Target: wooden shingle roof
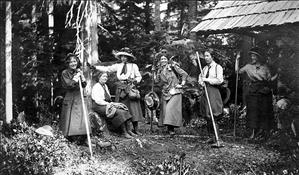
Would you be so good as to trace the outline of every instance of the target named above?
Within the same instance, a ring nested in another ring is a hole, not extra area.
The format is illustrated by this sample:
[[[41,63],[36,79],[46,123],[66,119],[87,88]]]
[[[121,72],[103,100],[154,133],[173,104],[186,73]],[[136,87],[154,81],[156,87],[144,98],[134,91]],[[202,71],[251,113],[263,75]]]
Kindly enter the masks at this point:
[[[287,1],[267,1],[219,1],[217,5],[208,13],[196,27],[191,30],[191,32],[206,33],[214,33],[229,32],[240,29],[251,29],[272,26],[277,26],[285,24],[299,23],[299,1],[295,1],[291,0]]]

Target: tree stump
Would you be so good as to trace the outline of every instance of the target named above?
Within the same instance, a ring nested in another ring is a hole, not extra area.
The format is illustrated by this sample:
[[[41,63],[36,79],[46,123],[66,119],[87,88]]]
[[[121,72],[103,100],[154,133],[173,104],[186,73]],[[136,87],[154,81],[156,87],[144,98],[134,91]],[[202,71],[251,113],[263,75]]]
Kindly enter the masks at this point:
[[[88,114],[88,115],[90,122],[92,130],[92,133],[95,134],[99,133],[104,132],[104,134],[110,134],[109,129],[108,131],[107,123],[104,117],[93,111]]]

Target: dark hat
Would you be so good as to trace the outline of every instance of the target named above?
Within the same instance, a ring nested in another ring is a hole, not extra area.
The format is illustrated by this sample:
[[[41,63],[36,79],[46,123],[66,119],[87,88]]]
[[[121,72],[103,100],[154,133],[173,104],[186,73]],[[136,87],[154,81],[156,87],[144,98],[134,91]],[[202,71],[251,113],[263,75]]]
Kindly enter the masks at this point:
[[[123,55],[130,57],[132,60],[136,60],[136,58],[132,53],[131,49],[127,47],[122,48],[119,52],[118,51],[115,55],[115,57],[118,59],[120,59],[120,56]]]
[[[77,63],[77,68],[81,67],[81,62],[77,54],[71,53],[69,53],[66,55],[65,64],[69,64],[70,62],[70,58],[74,57],[76,59]]]
[[[153,91],[149,92],[148,94],[146,94],[144,98],[146,106],[151,110],[154,110],[159,108],[159,98],[157,94],[154,92]]]
[[[73,53],[68,53],[67,55],[67,59],[69,59],[71,57],[78,57],[78,55]]]
[[[267,61],[267,57],[266,56],[260,47],[255,47],[251,49],[250,49],[249,53],[252,54],[254,54],[258,56],[258,58],[259,62],[264,63]]]
[[[261,48],[257,47],[253,47],[255,48],[250,49],[249,53],[257,55],[258,57],[263,58],[264,57],[263,50],[262,52]]]

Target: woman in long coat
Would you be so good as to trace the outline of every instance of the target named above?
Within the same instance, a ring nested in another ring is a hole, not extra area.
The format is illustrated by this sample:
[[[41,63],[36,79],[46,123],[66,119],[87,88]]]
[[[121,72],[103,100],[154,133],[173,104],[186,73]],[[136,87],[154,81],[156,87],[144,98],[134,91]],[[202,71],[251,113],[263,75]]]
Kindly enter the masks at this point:
[[[271,80],[271,76],[269,68],[266,64],[266,60],[264,55],[260,48],[255,47],[249,51],[252,61],[244,66],[239,70],[239,74],[246,73],[249,79],[248,92],[246,95],[247,117],[247,125],[252,131],[250,139],[260,136],[265,137],[269,134],[269,130],[273,128],[274,124],[273,110],[272,101],[272,93],[270,84]]]
[[[131,88],[136,89],[136,84],[140,82],[142,78],[138,67],[135,63],[131,62],[137,59],[132,54],[130,49],[125,47],[126,48],[122,48],[120,52],[116,53],[116,55],[115,55],[117,59],[121,60],[121,63],[114,64],[110,66],[96,66],[95,68],[100,71],[105,72],[116,72],[117,77],[118,81],[116,84],[117,84],[116,95],[115,101],[118,102],[124,103],[128,108],[132,116],[133,130],[134,133],[139,135],[141,134],[138,130],[138,122],[143,121],[143,115],[140,102],[140,99],[138,98],[133,99],[129,97],[128,93],[128,89]]]
[[[168,129],[169,135],[175,135],[174,128],[182,126],[182,94],[181,87],[185,84],[188,74],[182,69],[176,65],[167,63],[169,62],[166,56],[161,56],[160,61],[160,68],[157,73],[157,77],[155,79],[155,83],[161,83],[162,87],[161,108],[159,120],[159,126],[166,125]],[[183,79],[180,84],[180,78]]]
[[[81,100],[79,84],[79,79],[81,79],[81,84],[83,88],[86,86],[86,82],[82,72],[79,68],[80,68],[80,61],[76,55],[72,54],[68,54],[66,59],[66,63],[68,68],[62,71],[61,79],[62,87],[66,92],[63,102],[59,127],[64,136],[87,135],[86,128],[83,112],[82,100]]]

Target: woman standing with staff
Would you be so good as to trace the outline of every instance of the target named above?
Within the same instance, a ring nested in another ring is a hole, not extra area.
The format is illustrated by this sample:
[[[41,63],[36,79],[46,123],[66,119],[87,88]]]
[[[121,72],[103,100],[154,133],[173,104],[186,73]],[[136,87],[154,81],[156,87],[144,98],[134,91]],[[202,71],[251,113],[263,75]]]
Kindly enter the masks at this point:
[[[210,110],[210,106],[212,110],[212,114],[214,118],[215,128],[216,132],[215,135],[219,136],[218,125],[216,121],[221,115],[223,111],[223,104],[220,92],[217,86],[223,83],[223,70],[222,66],[221,66],[215,62],[213,57],[211,51],[205,51],[204,54],[204,59],[207,64],[203,69],[202,71],[203,71],[199,76],[198,81],[200,85],[205,86],[206,86],[207,93],[205,97],[201,98],[200,105],[200,114],[207,119],[207,129],[209,134],[213,134],[213,121]],[[213,138],[209,138],[206,142],[215,144],[220,143],[216,140],[218,139],[214,137]],[[209,105],[207,97],[208,96],[210,103]],[[222,142],[220,139],[218,140]],[[219,146],[221,145],[216,145]]]
[[[86,86],[86,81],[84,76],[82,70],[80,70],[80,61],[76,54],[68,54],[66,59],[66,63],[68,67],[67,69],[63,70],[61,77],[62,86],[66,92],[63,102],[61,116],[60,120],[59,127],[63,134],[69,138],[69,136],[82,135],[87,135],[85,120],[84,119],[82,102],[79,84],[80,80],[83,88]]]
[[[138,67],[135,63],[132,63],[132,61],[136,60],[136,57],[132,55],[132,53],[130,49],[126,47],[121,49],[121,51],[115,54],[115,57],[121,61],[121,63],[119,63],[109,66],[96,66],[95,68],[100,71],[109,72],[116,72],[117,78],[118,79],[116,92],[116,96],[115,101],[118,102],[124,103],[128,108],[132,116],[133,130],[135,134],[141,135],[141,134],[138,130],[138,122],[142,121],[143,119],[143,115],[140,102],[140,97],[136,96],[135,98],[130,96],[129,95],[130,90],[133,89],[136,93],[136,84],[140,82],[142,78]]]
[[[155,80],[156,83],[161,83],[162,87],[161,108],[159,120],[159,126],[166,125],[169,133],[172,137],[175,133],[173,128],[182,126],[182,94],[181,87],[185,84],[188,74],[182,69],[176,65],[169,64],[168,60],[166,56],[161,56],[160,61],[160,67],[157,73]],[[180,79],[182,80],[180,84]]]

